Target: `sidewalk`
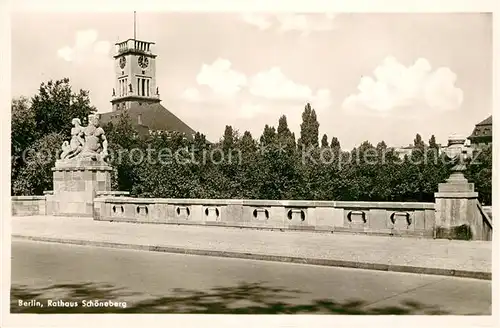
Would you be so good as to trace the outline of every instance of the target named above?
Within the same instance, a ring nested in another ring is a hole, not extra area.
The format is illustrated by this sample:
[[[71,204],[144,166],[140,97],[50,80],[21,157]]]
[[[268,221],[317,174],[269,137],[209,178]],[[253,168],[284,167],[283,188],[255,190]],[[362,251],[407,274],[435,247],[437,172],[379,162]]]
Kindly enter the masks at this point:
[[[26,239],[42,241],[166,252],[277,261],[391,271],[407,272],[456,276],[484,279],[491,279],[492,265],[492,242],[474,241],[458,241],[358,235],[336,233],[286,232],[203,226],[155,224],[141,224],[97,221],[87,218],[75,218],[40,216],[12,217],[12,239]]]

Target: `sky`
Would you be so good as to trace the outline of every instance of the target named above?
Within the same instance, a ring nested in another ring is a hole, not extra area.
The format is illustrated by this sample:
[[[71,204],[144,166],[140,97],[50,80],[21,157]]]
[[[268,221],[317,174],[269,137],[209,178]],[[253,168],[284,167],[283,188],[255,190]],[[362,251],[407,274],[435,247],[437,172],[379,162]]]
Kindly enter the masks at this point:
[[[307,102],[316,110],[320,127],[320,136],[337,137],[343,149],[349,149],[367,140],[374,144],[384,140],[389,146],[402,146],[412,143],[417,132],[427,141],[433,133],[439,143],[446,144],[448,136],[456,133],[469,136],[475,124],[492,114],[492,18],[490,14],[466,13],[280,13],[137,12],[137,39],[155,42],[153,50],[157,55],[157,81],[163,105],[194,129],[216,142],[221,136],[227,124],[242,132],[249,130],[255,138],[259,138],[266,124],[277,126],[280,115],[286,115],[290,129],[299,137],[301,116]],[[42,82],[68,77],[74,90],[82,89],[89,90],[92,104],[101,112],[110,111],[112,90],[115,85],[114,61],[115,43],[133,37],[133,13],[35,12],[13,12],[11,18],[12,97],[33,96]]]

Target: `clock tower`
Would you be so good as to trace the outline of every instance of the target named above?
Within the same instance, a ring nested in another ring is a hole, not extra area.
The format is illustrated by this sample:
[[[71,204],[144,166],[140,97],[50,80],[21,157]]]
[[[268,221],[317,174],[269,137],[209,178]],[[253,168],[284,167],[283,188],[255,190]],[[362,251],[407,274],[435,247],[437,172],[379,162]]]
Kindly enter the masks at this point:
[[[141,41],[134,38],[116,44],[116,54],[114,55],[115,63],[115,74],[116,78],[111,101],[112,105],[112,111],[131,108],[133,104],[143,105],[157,103],[161,102],[156,84],[156,68],[155,64],[156,56],[152,51],[153,42]]]
[[[136,12],[134,12],[134,37],[116,44],[116,51],[114,55],[115,83],[112,93],[112,111],[100,114],[100,122],[103,126],[109,123],[118,122],[125,111],[129,121],[140,135],[148,135],[159,131],[167,133],[180,133],[186,137],[192,139],[196,132],[173,113],[162,105],[156,82],[156,56],[153,52],[153,42],[141,41],[136,38]]]

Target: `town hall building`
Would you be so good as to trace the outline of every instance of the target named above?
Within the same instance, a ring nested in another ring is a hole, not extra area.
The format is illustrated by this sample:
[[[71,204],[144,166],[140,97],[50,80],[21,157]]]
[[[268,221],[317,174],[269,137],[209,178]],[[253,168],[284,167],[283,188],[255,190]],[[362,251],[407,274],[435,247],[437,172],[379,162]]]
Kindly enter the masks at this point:
[[[469,140],[471,140],[471,144],[476,147],[480,147],[487,146],[492,144],[493,138],[492,134],[493,130],[492,115],[475,125],[475,127],[472,133],[469,137]]]
[[[171,112],[161,105],[160,95],[156,80],[156,61],[157,55],[152,52],[153,42],[141,41],[134,38],[116,44],[117,48],[114,56],[115,62],[115,88],[113,89],[111,102],[113,111],[101,114],[100,119],[103,125],[117,120],[122,113],[126,113],[130,117],[132,125],[143,135],[158,131],[177,132],[184,134],[188,138],[192,138],[195,131]]]

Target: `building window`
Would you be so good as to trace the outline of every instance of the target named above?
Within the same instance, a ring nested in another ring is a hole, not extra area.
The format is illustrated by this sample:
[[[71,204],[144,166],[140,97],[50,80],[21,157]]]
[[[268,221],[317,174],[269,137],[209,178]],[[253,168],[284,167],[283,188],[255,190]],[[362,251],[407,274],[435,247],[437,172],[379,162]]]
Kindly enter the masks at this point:
[[[145,79],[142,79],[142,96],[145,96]]]
[[[149,97],[150,96],[149,87],[149,78],[147,81],[147,96]]]
[[[140,95],[140,78],[137,78],[137,95]]]

